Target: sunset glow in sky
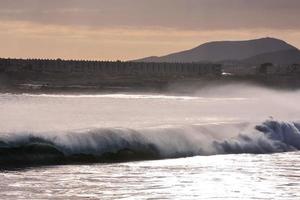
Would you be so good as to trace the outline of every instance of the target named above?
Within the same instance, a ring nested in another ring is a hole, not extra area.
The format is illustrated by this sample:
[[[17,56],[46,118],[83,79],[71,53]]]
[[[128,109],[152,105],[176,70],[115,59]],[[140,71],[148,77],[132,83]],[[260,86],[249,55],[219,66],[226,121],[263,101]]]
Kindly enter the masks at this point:
[[[284,40],[300,49],[300,0],[294,0],[157,0],[53,0],[49,1],[43,0],[0,0],[0,57],[45,58],[114,60],[127,60],[155,55],[162,55],[195,47],[205,42],[216,40],[240,40],[264,37],[276,37]]]

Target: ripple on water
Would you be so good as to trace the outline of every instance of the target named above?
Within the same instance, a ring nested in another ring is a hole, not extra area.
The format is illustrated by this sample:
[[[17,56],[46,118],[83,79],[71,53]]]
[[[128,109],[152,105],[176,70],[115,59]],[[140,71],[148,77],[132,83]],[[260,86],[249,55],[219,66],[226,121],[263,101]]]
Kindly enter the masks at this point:
[[[118,199],[122,198],[145,199],[211,199],[215,198],[226,199],[296,199],[300,199],[299,188],[300,164],[295,163],[300,160],[300,153],[284,153],[282,154],[260,155],[231,155],[187,158],[180,159],[114,164],[76,165],[38,168],[34,168],[21,171],[9,171],[1,172],[0,195],[2,199],[80,199],[85,198]]]

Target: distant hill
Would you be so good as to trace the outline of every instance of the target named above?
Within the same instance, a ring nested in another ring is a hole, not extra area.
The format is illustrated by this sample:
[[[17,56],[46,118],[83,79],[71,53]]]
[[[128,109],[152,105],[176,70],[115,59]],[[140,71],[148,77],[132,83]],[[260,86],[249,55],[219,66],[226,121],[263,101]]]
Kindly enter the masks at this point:
[[[244,63],[254,65],[265,63],[269,63],[268,62],[281,65],[290,64],[300,63],[300,51],[296,49],[292,49],[290,50],[286,50],[268,53],[266,53],[251,57],[242,61],[242,63]]]
[[[165,56],[159,57],[151,57],[135,60],[137,62],[179,62],[219,62],[231,60],[234,61],[244,61],[252,63],[256,63],[256,61],[262,62],[267,60],[271,62],[276,61],[282,63],[286,63],[286,59],[298,61],[298,54],[300,53],[298,49],[282,40],[274,38],[262,38],[258,39],[243,41],[223,41],[211,42],[203,44],[193,49],[171,54]]]

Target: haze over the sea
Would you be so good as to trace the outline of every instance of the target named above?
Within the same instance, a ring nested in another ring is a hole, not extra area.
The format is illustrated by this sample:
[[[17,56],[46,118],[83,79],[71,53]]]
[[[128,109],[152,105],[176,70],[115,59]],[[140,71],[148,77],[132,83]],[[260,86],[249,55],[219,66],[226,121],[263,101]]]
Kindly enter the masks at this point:
[[[206,42],[219,40],[244,40],[269,36],[282,39],[299,48],[300,44],[300,0],[181,0],[53,0],[49,1],[33,0],[0,0],[0,43],[4,48],[0,49],[0,57],[15,57],[30,58],[34,57],[45,58],[83,59],[112,60],[128,60],[155,55],[163,55],[192,48]]]

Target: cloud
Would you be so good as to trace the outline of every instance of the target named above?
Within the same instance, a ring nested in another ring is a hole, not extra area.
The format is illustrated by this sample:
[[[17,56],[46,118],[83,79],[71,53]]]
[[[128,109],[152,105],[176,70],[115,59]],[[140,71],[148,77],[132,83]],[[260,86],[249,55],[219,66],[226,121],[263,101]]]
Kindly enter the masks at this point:
[[[219,30],[210,31],[186,30],[171,28],[162,28],[158,29],[146,28],[120,27],[118,28],[104,27],[91,28],[86,26],[44,25],[28,22],[22,22],[0,21],[0,40],[1,46],[6,48],[0,48],[0,55],[3,57],[19,57],[30,58],[34,57],[43,58],[87,59],[106,60],[127,60],[154,55],[162,55],[191,48],[208,41],[221,40],[240,40],[271,36],[281,38],[299,47],[300,45],[300,35],[299,31],[291,30],[283,30],[276,33],[271,29],[259,29]]]
[[[281,38],[300,48],[300,0],[188,0],[53,0],[49,1],[43,0],[0,0],[0,42],[2,47],[0,53],[1,57],[44,57],[74,59],[73,58],[114,60],[119,59],[125,60],[154,55],[162,55],[194,47],[202,43],[215,40],[239,40],[270,36]]]
[[[102,27],[166,27],[182,29],[213,30],[256,28],[283,29],[300,29],[300,11],[300,0],[294,0],[213,0],[123,0],[53,0],[49,1],[37,0],[20,0],[16,1],[6,0],[0,0],[0,19],[10,20],[25,21],[47,24],[55,24],[79,26]]]

